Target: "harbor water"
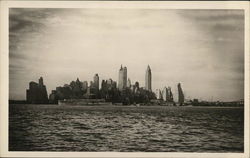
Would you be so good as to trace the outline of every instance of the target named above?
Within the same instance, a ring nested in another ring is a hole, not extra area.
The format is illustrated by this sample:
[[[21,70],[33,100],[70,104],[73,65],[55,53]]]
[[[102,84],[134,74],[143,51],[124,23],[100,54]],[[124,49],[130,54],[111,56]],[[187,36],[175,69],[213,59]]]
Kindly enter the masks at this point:
[[[138,107],[126,106],[69,106],[65,105],[61,106],[57,105],[23,105],[9,105],[9,151],[88,151],[99,152],[103,151],[130,152],[244,152],[244,107],[177,107],[155,106],[142,106]]]

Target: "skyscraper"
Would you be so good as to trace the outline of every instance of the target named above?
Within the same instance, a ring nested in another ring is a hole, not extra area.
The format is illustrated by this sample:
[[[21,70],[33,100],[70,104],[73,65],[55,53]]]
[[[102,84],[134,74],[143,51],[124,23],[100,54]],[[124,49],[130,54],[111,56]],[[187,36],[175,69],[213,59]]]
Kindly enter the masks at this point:
[[[184,95],[182,90],[181,85],[179,82],[177,86],[178,88],[178,101],[180,104],[181,106],[184,102]]]
[[[122,67],[122,64],[121,67],[119,71],[119,78],[118,89],[121,90],[125,89],[127,85],[127,68],[126,67]]]
[[[94,84],[93,82],[95,89],[99,90],[99,78],[98,74],[95,74],[94,79]]]
[[[152,89],[152,84],[151,86],[152,82],[152,76],[150,67],[149,64],[146,71],[145,80],[145,89],[149,91],[153,90]]]
[[[164,87],[162,91],[162,96],[164,101],[169,101],[170,95],[169,96],[169,91],[167,87]]]

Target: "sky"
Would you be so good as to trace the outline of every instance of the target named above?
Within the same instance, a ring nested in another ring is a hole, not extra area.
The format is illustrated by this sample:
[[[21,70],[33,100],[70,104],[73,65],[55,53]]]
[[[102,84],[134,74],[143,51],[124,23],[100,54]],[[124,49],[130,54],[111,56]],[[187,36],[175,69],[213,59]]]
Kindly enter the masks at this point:
[[[116,81],[118,80],[118,72],[121,64],[127,67],[128,75],[133,85],[137,80],[143,88],[145,85],[145,74],[147,65],[150,65],[152,73],[152,90],[162,89],[166,86],[171,86],[176,100],[177,96],[177,84],[181,83],[185,96],[190,99],[197,98],[201,100],[218,101],[232,101],[244,98],[244,10],[219,10],[149,9],[89,9],[21,8],[10,8],[9,14],[9,98],[18,100],[26,98],[26,90],[30,81],[38,82],[38,78],[42,75],[49,95],[51,90],[77,79],[90,82],[97,72],[101,80],[111,78]]]

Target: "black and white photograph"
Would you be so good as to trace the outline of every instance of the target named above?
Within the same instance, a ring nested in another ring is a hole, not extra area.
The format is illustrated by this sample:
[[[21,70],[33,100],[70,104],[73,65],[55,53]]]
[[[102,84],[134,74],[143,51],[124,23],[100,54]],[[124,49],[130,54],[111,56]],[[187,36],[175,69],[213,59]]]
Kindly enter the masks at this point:
[[[248,15],[244,9],[217,8],[203,9],[195,8],[187,9],[183,8],[115,7],[74,7],[8,7],[8,120],[8,152],[87,152],[152,153],[243,153],[247,151],[245,139],[246,108],[249,97],[245,98],[246,76],[246,57],[245,19]]]

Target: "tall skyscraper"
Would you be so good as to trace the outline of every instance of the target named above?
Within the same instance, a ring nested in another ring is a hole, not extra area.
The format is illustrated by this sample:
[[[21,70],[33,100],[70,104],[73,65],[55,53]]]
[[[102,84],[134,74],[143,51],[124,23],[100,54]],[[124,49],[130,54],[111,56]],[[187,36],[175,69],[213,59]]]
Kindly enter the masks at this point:
[[[119,71],[119,78],[118,89],[121,90],[125,89],[127,85],[127,68],[126,67],[122,67],[122,64],[121,67]]]
[[[180,104],[181,106],[184,102],[184,95],[182,90],[181,85],[179,82],[177,86],[178,88],[178,101]]]
[[[99,90],[99,78],[98,74],[95,74],[94,79],[94,84],[93,82],[95,89]]]
[[[153,90],[152,89],[152,76],[150,67],[149,64],[146,71],[145,80],[145,89],[149,91]]]

